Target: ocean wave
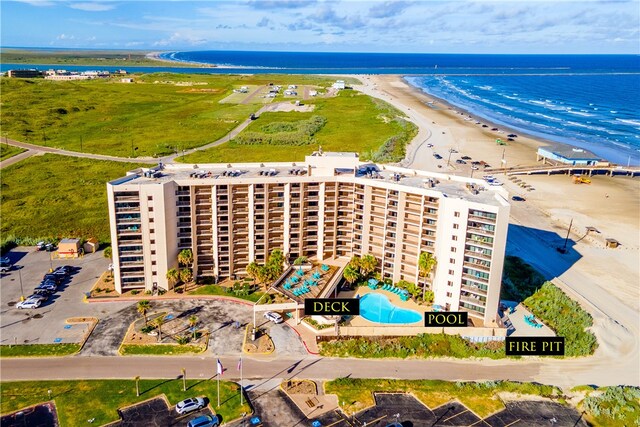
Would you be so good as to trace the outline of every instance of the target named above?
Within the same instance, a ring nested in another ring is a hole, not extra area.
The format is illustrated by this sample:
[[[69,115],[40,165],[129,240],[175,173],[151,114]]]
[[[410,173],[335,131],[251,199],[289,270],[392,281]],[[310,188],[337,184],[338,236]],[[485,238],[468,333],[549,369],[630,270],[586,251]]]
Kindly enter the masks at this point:
[[[481,86],[475,86],[476,88],[484,90],[491,91],[493,90],[493,87],[489,85],[485,85]]]
[[[560,122],[564,122],[564,120],[556,117],[550,116],[540,113],[533,113],[537,116],[540,116],[552,121]]]
[[[640,120],[628,119],[622,119],[616,118],[615,121],[630,125],[640,128]]]
[[[594,115],[582,111],[574,111],[570,109],[567,109],[567,113],[568,113],[585,117],[593,117]]]

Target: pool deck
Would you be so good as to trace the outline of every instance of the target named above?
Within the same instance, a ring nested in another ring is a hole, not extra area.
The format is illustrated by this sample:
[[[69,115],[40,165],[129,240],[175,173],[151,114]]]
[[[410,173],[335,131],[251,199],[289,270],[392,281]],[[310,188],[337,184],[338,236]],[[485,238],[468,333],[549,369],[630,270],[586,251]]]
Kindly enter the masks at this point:
[[[411,300],[403,301],[400,298],[397,294],[379,289],[375,290],[370,289],[368,286],[362,286],[353,291],[340,293],[338,297],[354,298],[358,295],[363,296],[369,293],[376,293],[385,296],[394,306],[415,311],[421,314],[427,311],[431,311],[431,304],[420,305]],[[368,321],[363,316],[356,316],[349,322],[349,326],[354,327],[369,327],[373,326],[380,327],[392,326],[399,327],[407,327],[409,328],[423,325],[420,321],[413,324],[387,324]]]

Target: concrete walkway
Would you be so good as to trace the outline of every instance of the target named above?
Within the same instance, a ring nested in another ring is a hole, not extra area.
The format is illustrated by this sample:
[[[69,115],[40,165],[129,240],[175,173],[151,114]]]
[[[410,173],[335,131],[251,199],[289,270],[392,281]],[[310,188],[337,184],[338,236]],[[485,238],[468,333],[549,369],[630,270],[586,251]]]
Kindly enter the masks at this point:
[[[0,169],[4,168],[34,155],[39,154],[38,152],[32,150],[28,150],[24,152],[11,157],[0,162]]]

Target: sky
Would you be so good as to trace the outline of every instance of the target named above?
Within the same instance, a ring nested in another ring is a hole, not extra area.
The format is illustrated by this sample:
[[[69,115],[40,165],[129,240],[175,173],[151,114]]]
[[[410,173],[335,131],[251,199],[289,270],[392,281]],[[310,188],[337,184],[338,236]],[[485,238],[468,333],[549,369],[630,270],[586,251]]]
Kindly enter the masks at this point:
[[[604,1],[600,0],[508,1],[358,1],[304,0],[172,1],[2,0],[0,4],[1,46],[61,48],[133,49],[160,51],[187,50],[246,50],[279,51],[460,53],[591,53],[608,54],[623,53],[640,54],[640,0]]]

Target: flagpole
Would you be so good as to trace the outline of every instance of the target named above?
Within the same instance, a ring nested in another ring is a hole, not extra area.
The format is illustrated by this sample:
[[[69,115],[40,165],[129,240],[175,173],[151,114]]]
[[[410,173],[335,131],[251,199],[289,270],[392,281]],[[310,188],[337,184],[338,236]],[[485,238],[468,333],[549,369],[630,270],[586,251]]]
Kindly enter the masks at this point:
[[[242,383],[243,379],[243,370],[242,355],[240,358],[240,391],[241,403],[241,407],[243,404],[243,387]]]
[[[221,407],[220,406],[220,374],[218,374],[217,389],[217,408]]]

